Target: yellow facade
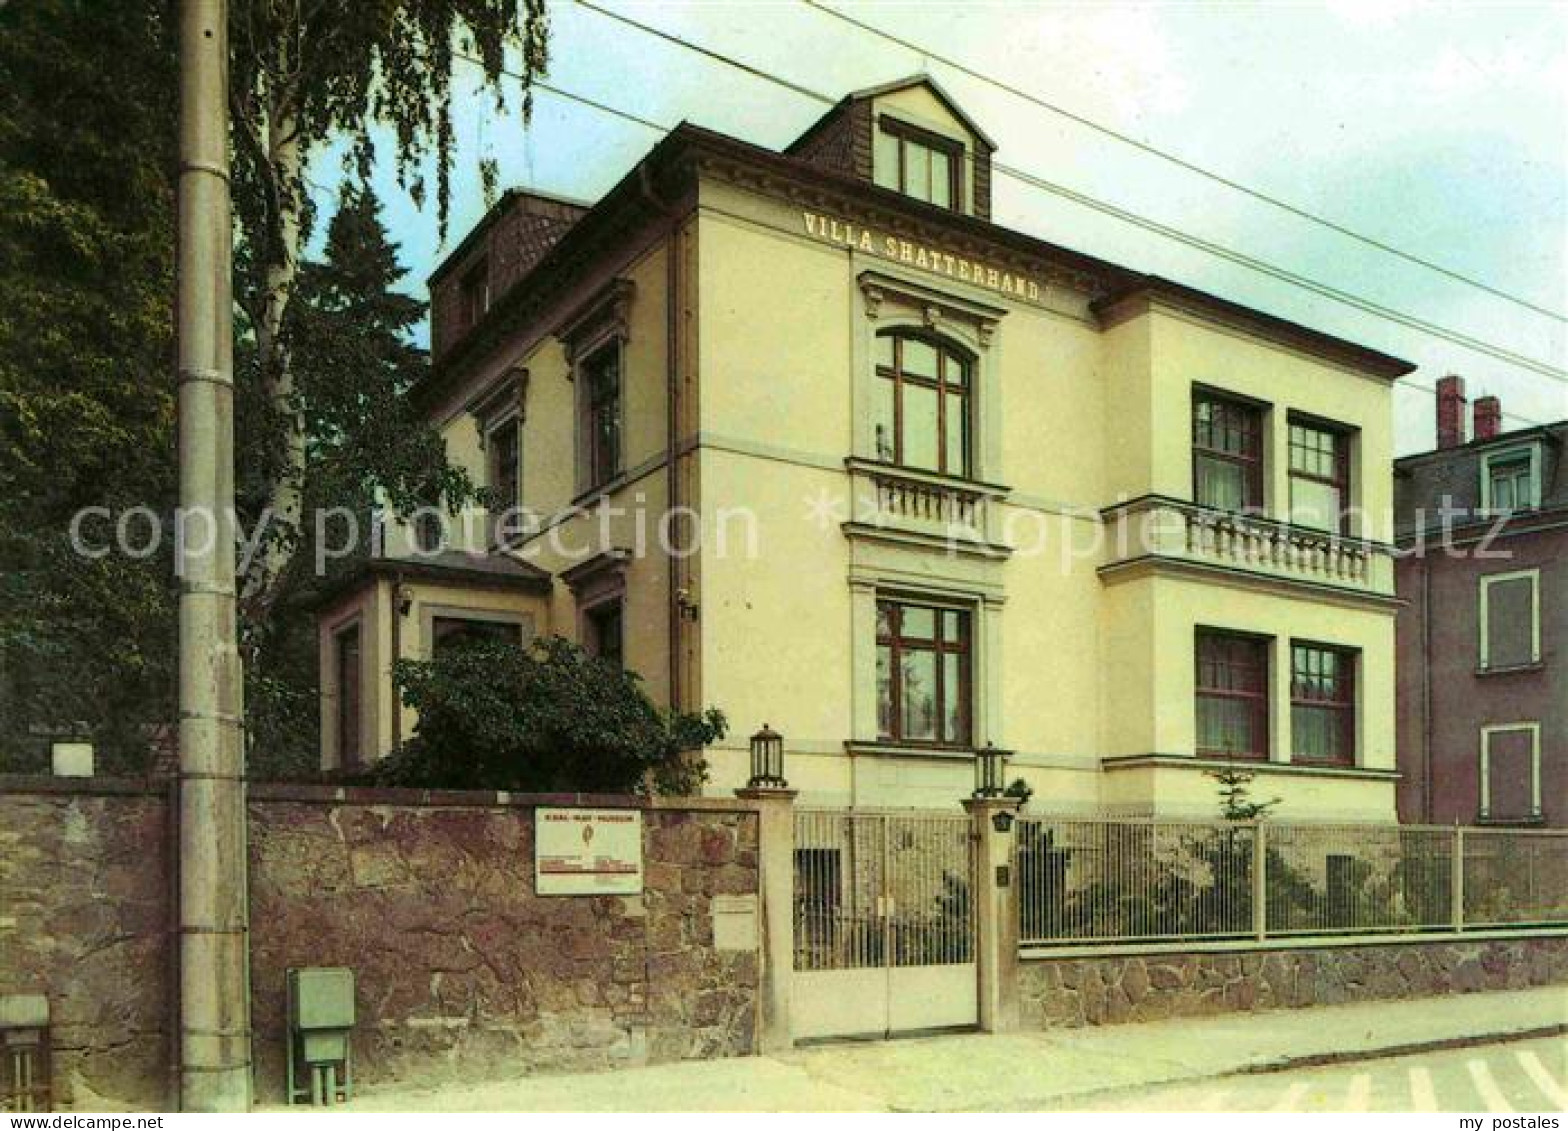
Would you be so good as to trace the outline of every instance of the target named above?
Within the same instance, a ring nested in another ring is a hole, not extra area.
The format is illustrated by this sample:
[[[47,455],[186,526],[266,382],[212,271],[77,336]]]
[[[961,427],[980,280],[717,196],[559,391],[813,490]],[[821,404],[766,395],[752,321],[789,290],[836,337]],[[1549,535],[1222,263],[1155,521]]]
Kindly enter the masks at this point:
[[[786,774],[808,804],[950,807],[973,786],[973,750],[988,743],[1010,752],[1009,777],[1027,780],[1038,808],[1215,815],[1218,795],[1198,751],[1194,648],[1198,629],[1229,630],[1267,641],[1269,748],[1253,789],[1287,819],[1393,819],[1394,722],[1391,539],[1391,373],[1350,346],[1151,280],[1116,297],[1075,259],[965,216],[948,225],[929,207],[903,212],[885,191],[792,179],[788,167],[752,168],[740,157],[692,161],[686,194],[644,206],[619,242],[501,328],[498,343],[451,375],[433,406],[454,457],[478,476],[487,473],[474,400],[499,381],[520,385],[522,500],[548,524],[505,549],[555,578],[548,598],[488,591],[480,604],[528,614],[533,630],[583,639],[582,606],[610,591],[625,603],[625,663],[644,676],[654,700],[724,709],[735,733],[709,756],[716,793],[745,783],[748,734],[766,722],[786,736]],[[887,740],[878,708],[878,601],[892,594],[967,614],[965,740],[942,748]],[[958,476],[910,470],[887,459],[874,424],[879,336],[900,330],[946,345],[968,365],[967,471]],[[1192,412],[1195,387],[1256,401],[1263,422],[1263,516],[1239,525],[1194,506]],[[1326,644],[1355,653],[1354,756],[1349,764],[1305,766],[1292,761],[1291,642]],[[1353,522],[1343,538],[1290,526],[1289,424],[1294,415],[1332,422],[1348,436]],[[601,492],[581,490],[583,380],[574,335],[609,318],[622,352],[622,472]],[[948,102],[917,83],[875,95],[871,121],[903,115],[927,134],[960,142],[969,168],[990,146]],[[671,501],[701,524],[701,547],[688,557],[658,545]],[[378,619],[373,664],[385,667],[394,601],[369,589],[358,598]],[[408,613],[402,655],[418,654],[418,613]],[[452,604],[460,594],[416,592],[415,601]],[[391,724],[377,717],[378,751],[389,749]],[[971,185],[964,213],[983,197]]]

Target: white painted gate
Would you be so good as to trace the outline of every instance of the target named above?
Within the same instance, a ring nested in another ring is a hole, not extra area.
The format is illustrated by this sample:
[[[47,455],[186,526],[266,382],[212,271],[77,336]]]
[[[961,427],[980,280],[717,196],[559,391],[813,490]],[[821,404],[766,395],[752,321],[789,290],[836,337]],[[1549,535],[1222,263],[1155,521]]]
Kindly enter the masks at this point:
[[[977,1023],[978,997],[972,876],[974,872],[972,822],[966,815],[803,810],[796,813],[795,886],[795,954],[791,1022],[796,1040],[857,1036],[881,1036],[935,1029],[971,1027]]]

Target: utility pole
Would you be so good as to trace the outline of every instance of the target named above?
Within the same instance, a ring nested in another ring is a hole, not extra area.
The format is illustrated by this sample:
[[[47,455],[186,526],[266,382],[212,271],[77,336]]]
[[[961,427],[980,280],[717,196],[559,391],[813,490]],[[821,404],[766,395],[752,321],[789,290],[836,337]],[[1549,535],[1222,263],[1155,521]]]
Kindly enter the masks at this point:
[[[251,1099],[245,816],[241,682],[236,636],[233,440],[232,239],[228,149],[228,53],[226,0],[182,0],[180,15],[181,86],[177,311],[180,498],[184,536],[177,539],[179,580],[179,725],[180,1081],[182,1110],[197,1112],[248,1111]]]

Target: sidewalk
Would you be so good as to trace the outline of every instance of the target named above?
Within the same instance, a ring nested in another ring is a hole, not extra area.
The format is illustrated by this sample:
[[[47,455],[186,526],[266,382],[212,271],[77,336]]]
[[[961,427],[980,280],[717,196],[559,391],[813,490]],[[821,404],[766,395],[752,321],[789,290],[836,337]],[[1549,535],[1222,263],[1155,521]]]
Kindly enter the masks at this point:
[[[529,1077],[435,1090],[376,1090],[344,1110],[561,1111],[891,1111],[1022,1110],[1072,1106],[1072,1097],[1294,1065],[1501,1039],[1568,1028],[1568,986],[1521,991],[1324,1007],[1006,1035],[969,1034],[817,1046],[774,1056],[680,1063],[606,1073]]]

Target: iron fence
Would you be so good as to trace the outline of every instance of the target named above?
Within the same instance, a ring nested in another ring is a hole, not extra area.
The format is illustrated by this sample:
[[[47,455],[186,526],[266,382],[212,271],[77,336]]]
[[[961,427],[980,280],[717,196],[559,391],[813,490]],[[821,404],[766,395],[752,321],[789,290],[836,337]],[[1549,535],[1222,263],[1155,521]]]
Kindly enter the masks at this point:
[[[1417,826],[1033,817],[1019,821],[1015,846],[1020,943],[1024,946],[1234,940],[1392,932],[1446,932],[1496,927],[1568,926],[1568,831]]]

